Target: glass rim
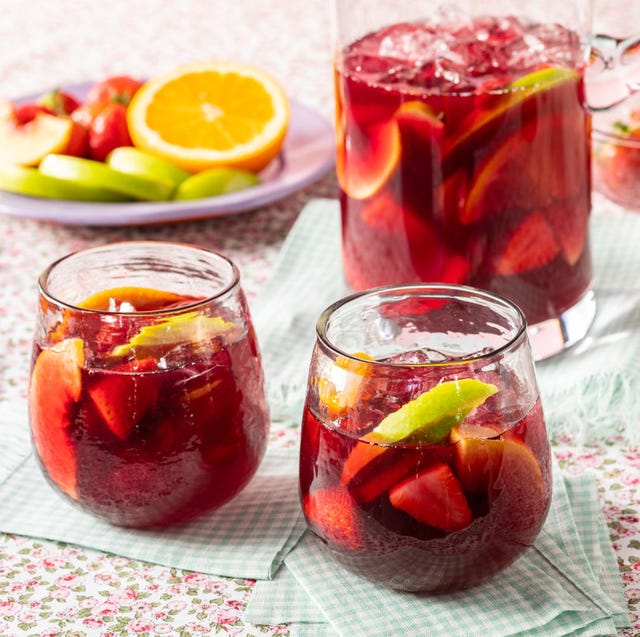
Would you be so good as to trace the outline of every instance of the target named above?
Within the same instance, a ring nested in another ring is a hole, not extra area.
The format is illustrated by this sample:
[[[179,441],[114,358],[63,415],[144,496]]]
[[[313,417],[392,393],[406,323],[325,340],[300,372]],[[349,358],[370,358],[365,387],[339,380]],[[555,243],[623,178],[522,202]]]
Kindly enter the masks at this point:
[[[38,294],[50,302],[65,309],[80,313],[91,313],[104,315],[119,316],[158,315],[181,313],[207,304],[220,298],[238,286],[240,282],[240,273],[236,264],[228,257],[220,252],[194,244],[159,240],[124,240],[83,248],[66,254],[50,263],[42,272],[37,279]],[[105,310],[79,307],[78,305],[59,299],[48,290],[47,283],[48,278],[52,271],[61,264],[75,257],[112,248],[131,247],[129,246],[168,247],[175,247],[185,249],[189,251],[208,254],[218,258],[229,266],[231,275],[228,283],[216,293],[197,300],[183,304],[177,307],[154,310],[129,311],[115,310]]]
[[[456,365],[463,365],[496,357],[512,347],[527,336],[527,322],[524,314],[517,304],[505,297],[476,287],[459,284],[433,283],[409,283],[375,287],[347,295],[327,306],[321,313],[316,322],[316,337],[329,351],[357,362],[376,366],[420,368],[431,368]],[[514,324],[514,333],[505,343],[486,352],[461,360],[440,361],[431,363],[427,362],[414,363],[408,362],[395,363],[386,361],[371,360],[343,350],[332,342],[327,335],[327,330],[331,316],[342,307],[359,299],[392,293],[411,292],[412,291],[433,292],[428,295],[436,298],[436,294],[448,293],[452,296],[457,293],[468,298],[483,299],[490,302],[493,306],[499,306],[514,312],[519,324]]]

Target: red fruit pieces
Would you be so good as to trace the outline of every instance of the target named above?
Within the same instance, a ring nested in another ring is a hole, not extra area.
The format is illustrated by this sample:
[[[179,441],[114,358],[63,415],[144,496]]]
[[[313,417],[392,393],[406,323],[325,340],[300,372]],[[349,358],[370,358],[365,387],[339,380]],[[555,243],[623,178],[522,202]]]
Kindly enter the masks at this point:
[[[460,483],[448,465],[443,462],[437,462],[416,475],[408,478],[389,491],[389,499],[392,505],[408,514],[420,522],[446,532],[454,532],[464,529],[471,523],[472,513],[461,487]]]
[[[70,431],[72,424],[72,407],[80,398],[82,383],[81,369],[84,363],[83,342],[79,339],[67,339],[48,349],[43,350],[38,356],[33,367],[29,392],[29,403],[30,419],[34,445],[44,467],[52,481],[64,492],[73,498],[77,498],[77,463],[75,450]]]
[[[341,478],[341,483],[347,485],[350,493],[359,503],[369,503],[382,495],[390,488],[416,469],[422,457],[421,452],[400,448],[396,449],[379,445],[372,444],[365,441],[359,441],[349,455],[343,467]]]
[[[159,389],[159,382],[156,375],[151,373],[157,369],[157,362],[151,358],[124,364],[106,374],[102,374],[87,390],[88,395],[107,426],[121,440],[127,439],[136,425],[140,422],[149,409],[153,407],[157,400]]]
[[[364,546],[364,538],[353,499],[346,491],[339,489],[323,488],[309,493],[303,500],[303,510],[308,521],[313,530],[323,539],[349,550],[362,550]]]
[[[554,233],[543,214],[539,212],[534,212],[529,215],[509,233],[505,244],[495,260],[495,269],[498,274],[505,275],[514,275],[546,265],[556,257],[560,249]]]

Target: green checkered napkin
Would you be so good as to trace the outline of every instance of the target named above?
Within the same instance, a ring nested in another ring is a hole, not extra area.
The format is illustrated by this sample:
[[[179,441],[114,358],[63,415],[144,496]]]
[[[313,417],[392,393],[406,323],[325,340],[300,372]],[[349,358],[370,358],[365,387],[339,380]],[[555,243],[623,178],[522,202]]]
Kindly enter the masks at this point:
[[[131,530],[114,527],[79,510],[54,492],[43,476],[33,455],[29,452],[0,485],[0,530],[7,533],[58,540],[159,564],[205,573],[242,578],[270,579],[305,529],[297,498],[297,454],[292,451],[269,450],[258,472],[247,488],[232,501],[217,511],[186,525],[160,530]]]
[[[497,637],[512,635],[543,635],[551,637],[565,635],[610,635],[629,623],[615,556],[609,542],[605,523],[599,507],[594,480],[586,475],[579,478],[560,478],[555,481],[552,507],[543,531],[536,545],[503,573],[473,589],[454,594],[433,596],[409,594],[388,590],[352,575],[333,561],[321,543],[308,532],[285,560],[285,564],[273,582],[258,582],[244,616],[247,621],[258,624],[292,623],[291,636],[345,636],[353,634],[365,634],[371,637],[402,634],[450,637],[487,634]]]
[[[594,282],[598,306],[597,315],[587,338],[580,344],[562,354],[538,365],[538,376],[549,432],[553,434],[569,434],[579,443],[602,439],[614,434],[621,435],[632,444],[640,444],[640,401],[636,399],[640,394],[640,260],[640,215],[627,214],[593,215],[591,221],[591,240],[594,268]],[[348,292],[342,275],[339,206],[338,201],[321,199],[310,202],[302,212],[284,244],[274,275],[257,300],[253,312],[264,354],[273,416],[275,420],[299,423],[304,397],[309,359],[314,340],[316,319],[324,308]]]

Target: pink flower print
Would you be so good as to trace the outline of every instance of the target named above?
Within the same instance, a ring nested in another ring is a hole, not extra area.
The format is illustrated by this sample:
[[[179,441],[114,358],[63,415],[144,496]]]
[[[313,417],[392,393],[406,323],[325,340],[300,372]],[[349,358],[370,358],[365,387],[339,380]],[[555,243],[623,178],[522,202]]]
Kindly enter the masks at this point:
[[[137,598],[137,593],[132,589],[127,588],[125,589],[117,590],[110,594],[109,599],[117,603],[129,603]]]
[[[141,619],[133,619],[127,624],[127,628],[134,633],[147,633],[151,631],[154,627],[152,623],[147,620]]]
[[[16,607],[16,602],[9,600],[4,601],[0,601],[0,614],[5,615],[11,615]]]
[[[93,612],[94,616],[102,617],[117,614],[119,607],[118,605],[110,601],[106,601],[94,607]]]
[[[640,476],[635,473],[625,473],[620,476],[620,482],[628,486],[632,486],[640,484]]]
[[[88,617],[83,620],[83,626],[92,629],[98,629],[104,626],[104,622],[100,619],[95,618],[91,617]]]
[[[99,602],[100,601],[95,598],[84,598],[86,599],[79,600],[78,605],[79,603],[80,608],[87,609],[95,607]]]
[[[202,624],[195,622],[190,622],[185,625],[185,631],[190,631],[196,633],[203,633],[210,632],[210,628]]]
[[[57,589],[54,589],[50,591],[50,596],[54,599],[62,600],[67,598],[70,594],[70,590],[66,588],[61,588]]]
[[[37,615],[31,612],[27,611],[27,612],[20,613],[16,616],[20,622],[27,624],[32,624],[36,623],[37,619]]]
[[[81,579],[80,575],[74,574],[68,574],[60,576],[56,580],[56,585],[60,587],[67,588],[72,588],[78,584]]]
[[[187,606],[186,602],[179,600],[172,600],[167,603],[167,608],[171,609],[170,610],[178,612],[182,610]]]
[[[55,569],[64,566],[65,560],[61,558],[57,557],[45,557],[42,561],[42,565],[46,568],[50,568]]]
[[[599,466],[602,462],[601,458],[596,455],[592,454],[582,454],[576,459],[583,467],[595,467]]]
[[[242,608],[243,608],[244,604],[241,600],[237,600],[231,599],[226,602],[227,607],[232,608],[238,610]]]
[[[199,573],[190,573],[184,576],[184,583],[191,585],[199,585],[203,584],[208,580],[207,576]]]
[[[146,613],[152,610],[153,606],[149,603],[144,601],[136,601],[132,607],[135,613]]]
[[[154,627],[154,633],[162,635],[171,633],[173,631],[173,627],[171,624],[165,623],[159,623],[161,624],[156,624]]]

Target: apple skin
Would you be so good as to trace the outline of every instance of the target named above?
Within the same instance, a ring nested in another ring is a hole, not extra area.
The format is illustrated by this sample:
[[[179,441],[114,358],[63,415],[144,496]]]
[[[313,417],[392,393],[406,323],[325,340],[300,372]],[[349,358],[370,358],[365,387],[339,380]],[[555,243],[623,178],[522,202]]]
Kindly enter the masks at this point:
[[[84,185],[110,190],[137,200],[152,201],[167,201],[171,196],[173,189],[164,182],[157,180],[124,173],[116,170],[104,163],[94,160],[58,154],[49,154],[40,163],[39,170],[44,174]]]
[[[190,200],[229,194],[233,192],[257,185],[261,182],[255,173],[244,170],[220,167],[199,172],[187,178],[179,184],[173,196],[174,200]]]
[[[44,111],[36,112],[31,120],[22,123],[16,115],[15,105],[8,101],[0,101],[0,162],[26,166],[37,166],[46,155],[52,153],[68,154],[82,156],[86,152],[88,139],[85,131],[68,117],[48,113]]]
[[[37,168],[10,164],[0,164],[0,188],[17,194],[41,198],[57,199],[75,201],[86,201],[115,202],[130,201],[130,198],[113,191],[102,188],[89,186],[50,176],[42,173]]]

